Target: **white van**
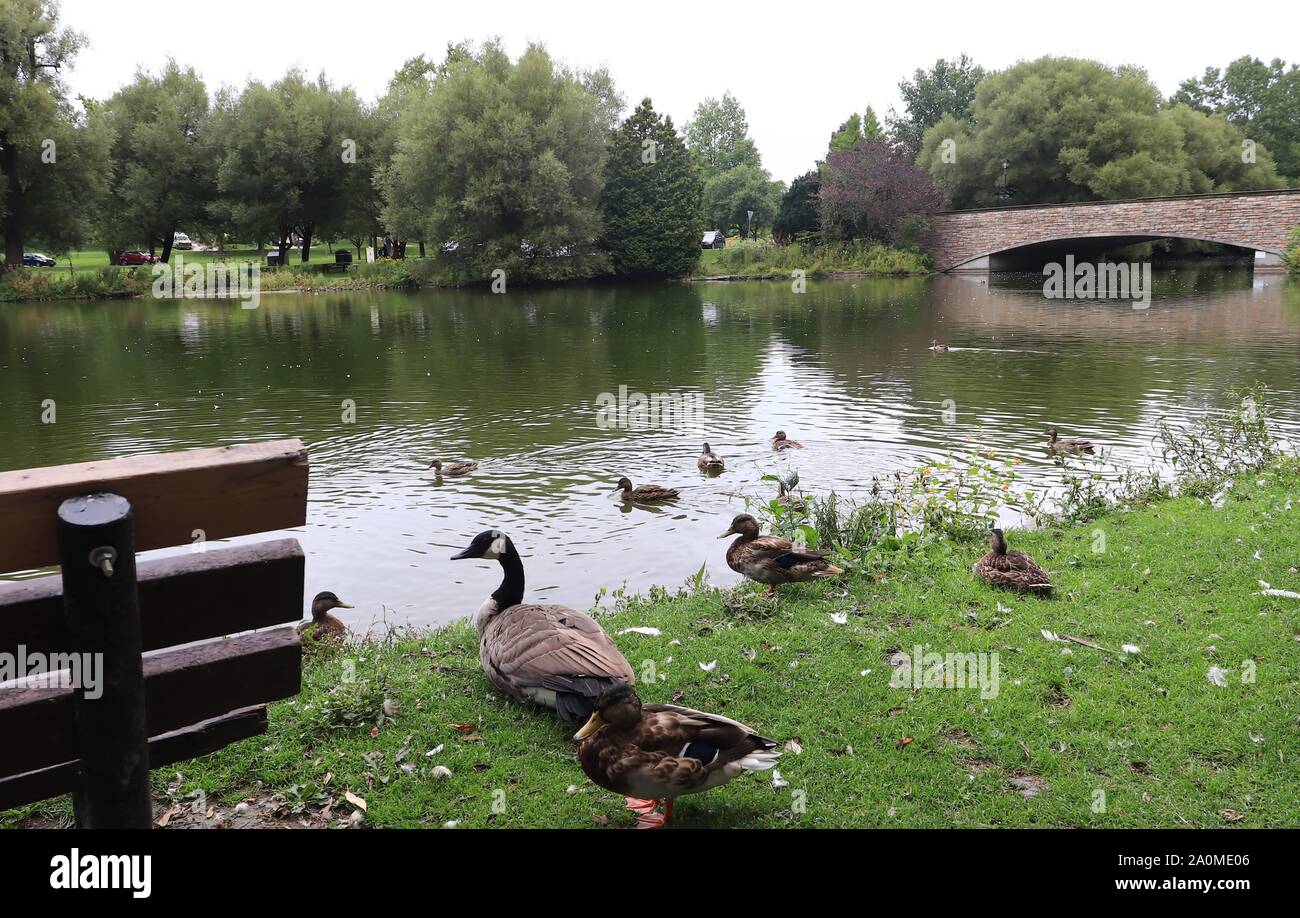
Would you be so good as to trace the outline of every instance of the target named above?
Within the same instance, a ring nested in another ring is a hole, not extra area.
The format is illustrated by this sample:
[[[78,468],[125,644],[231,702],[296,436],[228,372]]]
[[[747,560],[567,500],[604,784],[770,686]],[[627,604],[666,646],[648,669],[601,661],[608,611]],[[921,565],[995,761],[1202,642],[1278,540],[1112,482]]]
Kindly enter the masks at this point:
[[[175,232],[173,240],[173,248],[180,250],[193,250],[193,243],[185,233],[179,232]]]

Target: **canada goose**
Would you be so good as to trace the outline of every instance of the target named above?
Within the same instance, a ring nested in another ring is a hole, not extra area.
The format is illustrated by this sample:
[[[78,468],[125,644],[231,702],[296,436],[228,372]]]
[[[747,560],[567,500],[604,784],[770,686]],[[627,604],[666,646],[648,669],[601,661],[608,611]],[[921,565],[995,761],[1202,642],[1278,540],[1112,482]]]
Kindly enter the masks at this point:
[[[724,468],[724,461],[712,451],[710,446],[707,442],[703,444],[702,451],[698,458],[697,463],[699,470],[705,472],[721,472]]]
[[[436,459],[431,463],[430,468],[434,470],[436,475],[448,477],[464,476],[476,470],[479,466],[479,461],[463,461],[444,463]]]
[[[759,735],[742,723],[717,715],[668,704],[643,704],[629,683],[607,689],[596,702],[593,714],[573,738],[580,741],[578,753],[582,769],[595,784],[627,797],[628,808],[644,814],[637,820],[642,827],[662,827],[670,820],[675,797],[719,787],[745,772],[772,769],[781,753],[774,741]],[[662,818],[654,811],[660,800],[666,801]]]
[[[790,540],[772,535],[760,536],[757,520],[751,514],[740,514],[734,518],[729,529],[717,537],[724,538],[734,534],[739,536],[728,548],[726,557],[729,568],[752,580],[769,586],[769,594],[776,595],[776,585],[793,582],[803,582],[831,577],[844,573],[844,570],[825,561],[826,552],[797,547]]]
[[[500,586],[482,604],[472,619],[480,640],[480,662],[491,683],[514,698],[552,708],[565,722],[580,722],[589,717],[601,692],[617,683],[634,681],[633,670],[608,634],[590,616],[564,605],[522,604],[525,582],[522,562],[511,539],[495,528],[478,534],[467,548],[452,556],[452,560],[475,558],[499,561],[504,575]]]
[[[621,477],[617,483],[616,490],[621,491],[622,500],[640,503],[648,503],[676,499],[679,495],[679,490],[655,485],[644,485],[634,489],[631,481],[626,477]]]
[[[1094,448],[1090,441],[1082,439],[1059,439],[1056,427],[1051,427],[1046,431],[1049,438],[1047,445],[1048,451],[1059,453],[1094,453]]]
[[[783,430],[778,430],[772,438],[771,445],[773,450],[780,451],[790,449],[802,449],[804,445],[799,442],[789,439]]]
[[[315,596],[311,605],[311,620],[299,624],[296,629],[299,636],[321,643],[339,644],[346,638],[347,628],[341,620],[329,613],[331,609],[338,608],[352,609],[353,606],[340,600],[332,591],[322,591]]]
[[[972,570],[978,577],[991,585],[1028,592],[1047,592],[1052,590],[1053,585],[1048,574],[1025,553],[1008,549],[1003,530],[992,528],[988,540],[991,550],[977,561]]]

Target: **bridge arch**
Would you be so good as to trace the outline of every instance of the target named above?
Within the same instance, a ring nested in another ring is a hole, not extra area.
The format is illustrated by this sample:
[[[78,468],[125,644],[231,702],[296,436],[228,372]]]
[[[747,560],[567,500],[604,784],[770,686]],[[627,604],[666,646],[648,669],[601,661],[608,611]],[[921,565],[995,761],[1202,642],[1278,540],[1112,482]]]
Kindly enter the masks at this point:
[[[1300,188],[1269,191],[1182,196],[1039,206],[1023,206],[943,212],[933,215],[923,248],[932,256],[937,271],[996,271],[998,258],[1019,249],[1077,242],[1085,250],[1099,251],[1103,248],[1165,238],[1197,240],[1265,253],[1265,258],[1257,258],[1257,269],[1281,269],[1281,258],[1293,229],[1300,225]]]

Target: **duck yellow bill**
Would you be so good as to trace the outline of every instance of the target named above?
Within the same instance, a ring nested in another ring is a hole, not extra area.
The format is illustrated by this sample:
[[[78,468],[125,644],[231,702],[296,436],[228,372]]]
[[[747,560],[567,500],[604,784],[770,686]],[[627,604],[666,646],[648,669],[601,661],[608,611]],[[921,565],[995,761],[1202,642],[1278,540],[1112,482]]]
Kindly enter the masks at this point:
[[[724,532],[717,536],[718,539],[727,538],[733,534],[733,530],[729,530]]]
[[[594,712],[584,726],[573,736],[574,740],[581,740],[595,732],[605,725],[605,723],[598,713]]]

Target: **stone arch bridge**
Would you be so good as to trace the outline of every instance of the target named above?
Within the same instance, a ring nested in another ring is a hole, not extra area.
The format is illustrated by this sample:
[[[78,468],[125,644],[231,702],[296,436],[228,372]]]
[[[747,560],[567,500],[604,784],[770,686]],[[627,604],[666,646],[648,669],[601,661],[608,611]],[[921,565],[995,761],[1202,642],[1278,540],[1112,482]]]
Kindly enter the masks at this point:
[[[1300,226],[1300,189],[1176,196],[1053,205],[1035,205],[938,212],[929,219],[929,233],[922,247],[932,256],[935,269],[945,272],[980,272],[1021,269],[1059,259],[1045,256],[1073,252],[1078,258],[1131,243],[1168,238],[1188,239],[1219,243],[1255,252],[1255,270],[1282,270],[1281,258],[1293,229]]]

